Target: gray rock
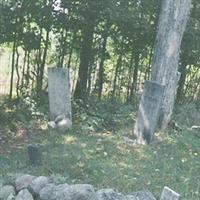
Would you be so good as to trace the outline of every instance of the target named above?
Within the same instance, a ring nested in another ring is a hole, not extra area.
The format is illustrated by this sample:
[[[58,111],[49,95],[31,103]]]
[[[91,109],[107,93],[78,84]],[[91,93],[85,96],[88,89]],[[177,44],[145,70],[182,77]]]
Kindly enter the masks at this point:
[[[0,188],[0,199],[5,200],[7,200],[8,196],[11,194],[15,195],[15,188],[14,187],[10,185],[7,185]]]
[[[15,200],[15,196],[16,195],[10,194],[7,199],[8,200]]]
[[[57,123],[61,121],[67,117],[64,115],[59,115],[55,118],[54,122],[55,120],[55,123]]]
[[[128,200],[128,198],[122,194],[120,193],[115,192],[113,189],[100,189],[102,190],[98,190],[96,193],[96,194],[98,198],[98,200]]]
[[[55,193],[56,189],[56,186],[53,184],[48,184],[42,189],[41,190],[39,193],[39,196],[40,200],[55,200],[56,198],[56,191]]]
[[[21,190],[29,187],[35,178],[34,176],[30,175],[24,175],[22,176],[21,176],[15,180],[15,187],[17,192],[19,192]]]
[[[37,196],[37,194],[38,196],[40,192],[49,182],[49,178],[44,176],[40,176],[40,177],[35,178],[32,182],[28,188],[29,190],[32,194]]]
[[[147,191],[141,191],[133,193],[131,196],[133,196],[138,200],[156,200],[156,199],[150,191],[146,190]]]
[[[56,122],[56,127],[58,130],[63,132],[68,130],[71,129],[72,125],[72,123],[70,119],[66,118],[63,119],[57,123]]]
[[[48,123],[48,127],[52,129],[56,129],[56,123],[53,121],[49,121]]]
[[[69,187],[70,186],[66,183],[64,184],[60,184],[55,187],[55,190],[58,192],[62,191]]]
[[[57,196],[56,200],[96,200],[98,199],[95,193],[94,189],[92,185],[84,184],[78,184],[76,185],[72,185],[57,193]]]
[[[159,200],[179,200],[180,196],[181,195],[177,193],[168,187],[165,186],[163,190],[161,195],[161,199]]]
[[[30,192],[26,189],[22,190],[21,190],[16,197],[16,200],[33,200],[33,198]]]
[[[196,131],[200,131],[200,126],[193,126],[189,129]]]
[[[61,193],[62,194],[65,189],[69,187],[68,184],[64,183],[66,184],[62,184],[55,186],[57,185],[52,184],[48,184],[42,189],[41,190],[39,194],[40,199],[43,200],[56,200],[58,199],[58,195],[59,197]]]

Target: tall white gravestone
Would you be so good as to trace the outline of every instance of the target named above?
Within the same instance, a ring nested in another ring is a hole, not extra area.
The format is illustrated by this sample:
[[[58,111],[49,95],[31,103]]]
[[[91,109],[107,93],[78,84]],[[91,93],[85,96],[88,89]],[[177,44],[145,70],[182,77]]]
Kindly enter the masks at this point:
[[[71,103],[70,84],[69,69],[57,68],[49,68],[48,71],[48,86],[49,102],[50,116],[51,120],[55,120],[55,118],[62,115],[71,120]]]

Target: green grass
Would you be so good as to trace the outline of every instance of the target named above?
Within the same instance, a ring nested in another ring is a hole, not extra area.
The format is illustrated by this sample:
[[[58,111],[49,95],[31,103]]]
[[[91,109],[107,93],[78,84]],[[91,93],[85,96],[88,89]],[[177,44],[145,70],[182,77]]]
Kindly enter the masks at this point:
[[[6,173],[17,172],[29,173],[37,175],[59,175],[61,183],[65,181],[70,184],[77,183],[89,183],[99,188],[105,187],[114,188],[124,193],[129,193],[140,190],[148,189],[154,193],[158,198],[163,188],[167,185],[181,194],[183,200],[198,200],[200,193],[200,139],[189,132],[184,131],[178,135],[174,134],[166,134],[158,136],[160,141],[149,146],[143,146],[141,147],[127,144],[124,140],[122,135],[109,133],[87,134],[77,134],[72,132],[66,135],[61,135],[52,131],[43,130],[45,131],[39,131],[33,134],[21,144],[9,153],[0,155],[0,173],[3,177]],[[29,143],[35,143],[40,144],[43,152],[43,165],[39,166],[31,166],[27,159],[26,148]]]
[[[185,129],[178,133],[172,130],[168,130],[168,133],[161,133],[157,134],[155,142],[148,146],[138,146],[131,143],[127,142],[127,137],[131,138],[134,118],[135,114],[130,106],[118,106],[112,110],[107,111],[106,105],[100,105],[96,111],[102,119],[94,117],[90,117],[84,111],[77,107],[76,117],[74,120],[74,129],[64,135],[47,129],[47,125],[46,117],[31,117],[31,114],[36,108],[30,109],[30,105],[17,101],[8,104],[6,99],[1,98],[0,117],[0,176],[5,177],[11,173],[28,173],[36,175],[56,176],[57,182],[66,182],[70,184],[79,183],[88,183],[93,185],[97,188],[114,188],[123,193],[128,194],[140,190],[149,189],[158,199],[164,186],[168,186],[181,194],[183,200],[198,200],[200,195],[200,138],[198,133],[195,134]],[[29,164],[27,153],[27,146],[30,144],[39,144],[43,155],[43,163],[39,166],[33,166]],[[106,122],[111,122],[112,126],[109,125],[109,131],[104,130],[107,124]]]

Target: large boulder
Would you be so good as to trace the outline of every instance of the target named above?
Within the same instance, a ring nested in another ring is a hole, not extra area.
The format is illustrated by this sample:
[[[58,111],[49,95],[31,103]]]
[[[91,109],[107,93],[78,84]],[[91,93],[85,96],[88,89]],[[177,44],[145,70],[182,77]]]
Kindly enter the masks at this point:
[[[36,178],[32,181],[32,182],[28,188],[31,193],[35,196],[38,196],[40,192],[49,182],[49,178],[44,176],[40,176]]]
[[[96,193],[96,194],[98,198],[98,200],[128,200],[127,197],[120,193],[115,192],[113,189],[100,189],[102,190],[98,190]]]
[[[55,190],[56,186],[53,184],[47,184],[45,187],[40,190],[39,195],[40,200],[54,200],[56,199],[56,195]]]
[[[17,192],[18,192],[23,189],[28,188],[36,177],[31,175],[25,175],[18,177],[15,181],[15,187]]]
[[[31,194],[27,189],[24,189],[20,191],[16,197],[16,199],[14,200],[33,200],[33,198]]]
[[[57,195],[57,199],[55,200],[98,200],[98,199],[95,193],[94,189],[92,185],[84,184],[79,184],[75,185],[72,185],[59,192]]]
[[[15,188],[14,187],[10,185],[7,185],[0,188],[0,199],[3,200],[7,200],[8,196],[11,194],[15,195]]]
[[[58,185],[52,184],[47,184],[44,188],[40,190],[39,194],[39,198],[42,200],[57,200],[59,195],[67,188],[69,187],[67,183]]]

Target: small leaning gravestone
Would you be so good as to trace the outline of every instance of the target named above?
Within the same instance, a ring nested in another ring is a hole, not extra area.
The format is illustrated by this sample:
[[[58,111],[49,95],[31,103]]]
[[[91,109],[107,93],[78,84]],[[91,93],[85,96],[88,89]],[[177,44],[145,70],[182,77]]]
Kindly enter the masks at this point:
[[[152,140],[157,127],[157,124],[159,117],[161,105],[162,100],[165,86],[164,86],[152,81],[145,81],[144,89],[141,101],[139,106],[139,110],[137,116],[137,118],[134,129],[134,132],[138,139],[138,143],[150,143]]]

